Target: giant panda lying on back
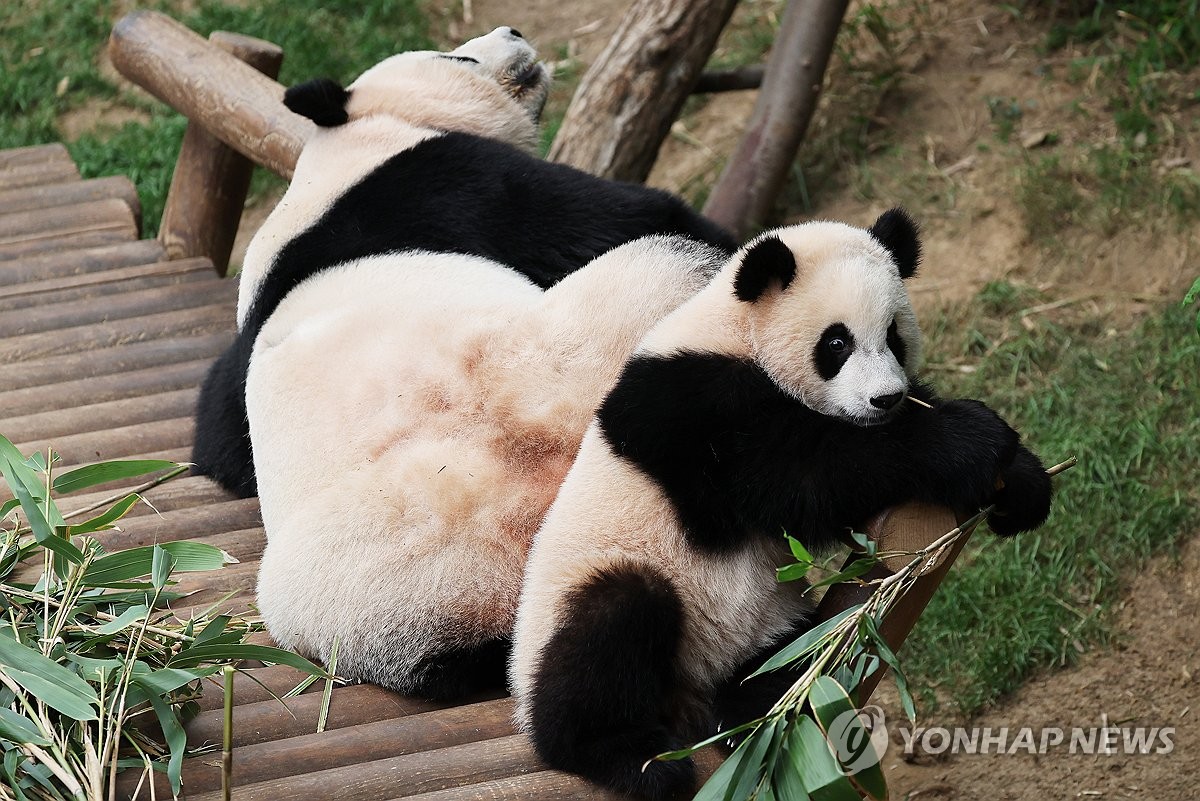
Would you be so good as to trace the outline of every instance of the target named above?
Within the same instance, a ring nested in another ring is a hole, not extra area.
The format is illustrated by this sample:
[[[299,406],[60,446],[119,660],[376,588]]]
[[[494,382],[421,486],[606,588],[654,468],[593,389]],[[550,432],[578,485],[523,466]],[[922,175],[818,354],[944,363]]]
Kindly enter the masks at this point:
[[[321,126],[300,155],[290,187],[248,247],[239,286],[237,339],[212,367],[200,394],[192,459],[197,473],[207,475],[243,497],[257,494],[244,398],[246,371],[256,337],[283,299],[318,275],[353,259],[414,249],[474,255],[501,262],[544,289],[610,248],[648,234],[684,234],[732,253],[737,244],[728,234],[667,193],[636,185],[605,181],[569,167],[548,163],[531,155],[537,140],[536,124],[548,92],[548,77],[531,46],[513,28],[501,27],[448,53],[413,52],[396,55],[369,69],[346,89],[331,80],[319,79],[288,89],[284,103]],[[305,376],[297,391],[320,376]]]
[[[769,655],[810,626],[804,582],[776,584],[775,569],[791,560],[783,531],[817,551],[887,507],[915,500],[945,505],[965,514],[995,502],[989,524],[1004,536],[1041,526],[1050,508],[1050,482],[1041,464],[1000,417],[976,401],[942,401],[915,379],[920,358],[920,333],[903,283],[917,268],[919,248],[915,225],[896,209],[865,230],[834,223],[813,223],[767,232],[736,255],[704,290],[669,316],[646,337],[601,406],[531,549],[518,616],[511,669],[518,721],[532,736],[537,752],[549,766],[575,772],[616,790],[651,799],[671,797],[693,785],[692,762],[649,762],[654,756],[714,733],[719,720],[728,727],[761,717],[797,676],[783,672],[740,684]]]

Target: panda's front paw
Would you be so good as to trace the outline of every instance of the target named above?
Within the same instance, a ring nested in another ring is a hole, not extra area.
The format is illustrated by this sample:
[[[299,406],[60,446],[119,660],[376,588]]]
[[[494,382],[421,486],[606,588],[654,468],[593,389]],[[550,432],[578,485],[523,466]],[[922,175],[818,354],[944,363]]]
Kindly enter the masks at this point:
[[[961,482],[964,489],[970,496],[968,505],[976,509],[990,501],[1000,474],[1013,462],[1019,447],[1019,434],[996,413],[982,402],[966,399],[945,402],[939,409],[948,425],[947,436],[958,456],[955,460],[955,480]]]
[[[1034,530],[1044,523],[1050,511],[1052,493],[1051,480],[1044,467],[1036,455],[1023,446],[1019,447],[1012,462],[1001,474],[1002,487],[997,491],[994,500],[995,510],[988,516],[988,524],[995,533],[1001,536],[1011,536],[1020,532]]]

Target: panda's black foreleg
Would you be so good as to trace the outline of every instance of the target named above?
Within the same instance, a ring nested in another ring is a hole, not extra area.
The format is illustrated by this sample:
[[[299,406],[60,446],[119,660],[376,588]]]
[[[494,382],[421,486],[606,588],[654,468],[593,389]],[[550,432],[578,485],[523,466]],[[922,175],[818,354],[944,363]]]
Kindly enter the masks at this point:
[[[202,385],[197,404],[192,455],[193,474],[209,476],[222,486],[243,498],[257,496],[257,489],[245,400],[245,388],[251,343],[245,335],[239,335],[232,345],[213,363]]]
[[[561,624],[540,654],[528,703],[532,738],[539,757],[550,767],[573,772],[617,792],[655,801],[683,796],[694,787],[695,769],[691,760],[646,763],[656,755],[682,746],[681,738],[670,729],[677,689],[676,667],[683,616],[681,601],[669,581],[652,568],[630,564],[605,569],[569,595],[560,617]]]

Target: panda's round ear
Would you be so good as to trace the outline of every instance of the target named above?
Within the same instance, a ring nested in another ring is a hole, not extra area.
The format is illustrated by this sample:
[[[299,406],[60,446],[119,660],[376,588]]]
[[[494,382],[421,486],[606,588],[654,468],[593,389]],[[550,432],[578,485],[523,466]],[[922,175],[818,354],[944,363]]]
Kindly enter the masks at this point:
[[[284,96],[284,104],[288,109],[309,119],[323,127],[336,127],[348,121],[348,115],[345,107],[350,95],[349,91],[336,81],[326,78],[317,78],[286,89]]]
[[[901,279],[907,279],[916,273],[921,257],[921,250],[918,235],[918,225],[902,208],[894,208],[883,213],[869,229],[869,233],[882,244],[890,252],[898,267]]]
[[[795,276],[797,267],[794,254],[779,238],[771,236],[761,240],[748,249],[743,256],[735,277],[734,287],[737,298],[745,302],[752,302],[758,299],[773,282],[778,282],[781,289],[786,289]]]

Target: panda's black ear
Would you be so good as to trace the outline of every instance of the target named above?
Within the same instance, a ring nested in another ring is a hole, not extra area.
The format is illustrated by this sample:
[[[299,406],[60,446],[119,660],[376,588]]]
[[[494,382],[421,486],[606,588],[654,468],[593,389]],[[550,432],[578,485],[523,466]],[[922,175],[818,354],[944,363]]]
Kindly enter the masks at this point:
[[[794,254],[778,237],[770,236],[754,244],[744,255],[736,273],[734,285],[736,295],[740,301],[752,302],[760,298],[773,281],[777,281],[782,289],[786,289],[795,276],[797,267]]]
[[[921,257],[921,250],[918,235],[918,225],[902,208],[894,208],[883,213],[869,229],[869,233],[881,243],[890,252],[898,267],[901,279],[907,279],[916,273]]]
[[[287,89],[284,96],[284,103],[288,109],[309,119],[323,127],[335,127],[347,122],[348,116],[345,106],[351,93],[335,81],[327,78],[320,78],[310,80]]]

